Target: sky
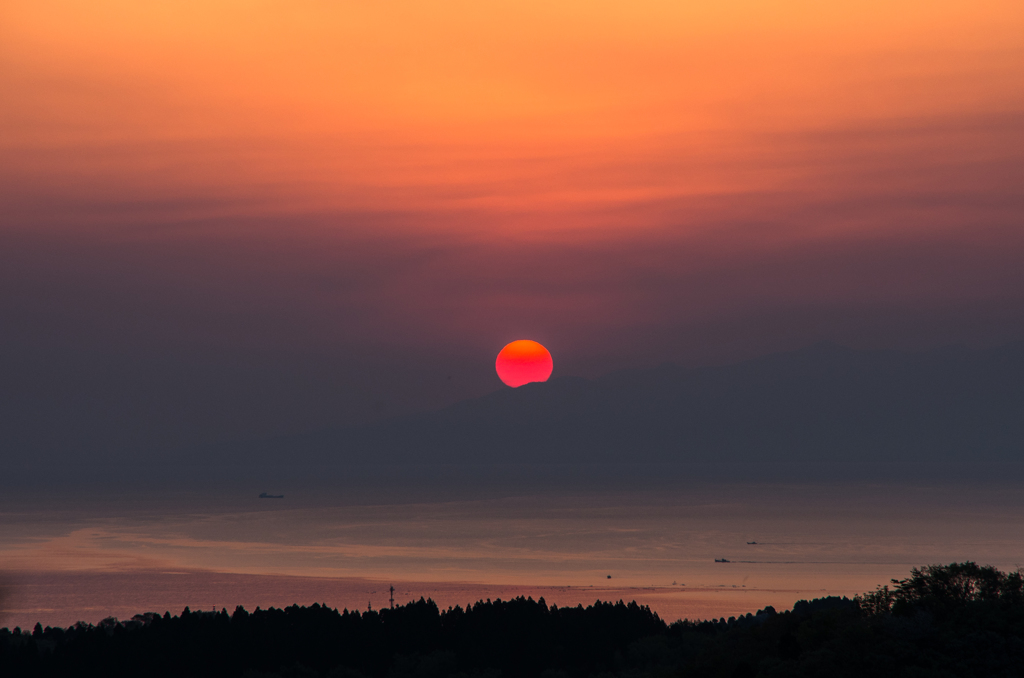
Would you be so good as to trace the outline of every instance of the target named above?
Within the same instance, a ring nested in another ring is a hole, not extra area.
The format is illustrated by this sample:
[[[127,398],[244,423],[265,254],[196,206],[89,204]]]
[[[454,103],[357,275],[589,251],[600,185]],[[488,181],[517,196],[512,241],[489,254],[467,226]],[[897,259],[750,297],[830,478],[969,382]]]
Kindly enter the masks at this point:
[[[436,407],[502,388],[493,369],[495,354],[512,339],[535,339],[551,349],[555,374],[594,377],[626,366],[719,364],[827,340],[858,348],[926,348],[958,343],[984,347],[1024,338],[1024,9],[1020,2],[669,2],[533,1],[453,2],[172,2],[7,0],[0,7],[0,428],[13,455],[167,449],[358,423]]]

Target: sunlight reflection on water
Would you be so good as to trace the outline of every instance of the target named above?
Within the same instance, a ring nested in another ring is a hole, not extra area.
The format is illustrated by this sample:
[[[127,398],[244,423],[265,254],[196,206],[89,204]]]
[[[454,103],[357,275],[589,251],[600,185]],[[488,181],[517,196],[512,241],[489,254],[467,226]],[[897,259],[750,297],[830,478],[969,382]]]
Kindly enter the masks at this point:
[[[388,584],[395,583],[399,602],[424,595],[446,606],[487,598],[533,595],[561,605],[611,598],[638,599],[669,619],[729,616],[827,594],[852,595],[905,575],[912,566],[971,559],[1009,569],[1024,561],[1024,503],[1014,485],[914,486],[806,484],[695,484],[638,491],[594,490],[511,492],[492,498],[448,496],[402,501],[374,501],[372,492],[356,498],[350,492],[289,490],[283,500],[260,500],[255,491],[153,492],[132,495],[6,497],[1,508],[0,567],[8,571],[10,593],[2,625],[65,624],[150,611],[268,606],[318,602],[356,609],[386,605]]]

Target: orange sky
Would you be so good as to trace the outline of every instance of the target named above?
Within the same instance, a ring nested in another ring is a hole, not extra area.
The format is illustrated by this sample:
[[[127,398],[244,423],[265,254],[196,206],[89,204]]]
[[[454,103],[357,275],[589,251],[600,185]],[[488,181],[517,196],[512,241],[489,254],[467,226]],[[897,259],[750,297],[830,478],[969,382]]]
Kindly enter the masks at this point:
[[[13,2],[0,9],[3,176],[7,197],[41,219],[39,203],[158,206],[152,219],[224,215],[366,210],[454,211],[468,217],[451,219],[443,228],[520,233],[541,229],[652,226],[608,209],[697,196],[760,192],[847,193],[892,185],[886,171],[951,159],[985,163],[1020,157],[1020,113],[1024,104],[1024,7],[1018,2],[721,2],[405,2]],[[916,178],[901,175],[899,183],[913,188]]]
[[[923,347],[959,342],[987,344],[1024,338],[1024,3],[975,1],[839,2],[362,1],[246,2],[5,0],[0,9],[0,401],[10,403],[0,425],[18,427],[25,441],[65,430],[72,441],[89,438],[84,429],[169,441],[298,430],[444,404],[496,388],[493,357],[511,339],[530,336],[557,356],[556,375],[597,375],[624,366],[733,360],[829,339],[856,347]]]

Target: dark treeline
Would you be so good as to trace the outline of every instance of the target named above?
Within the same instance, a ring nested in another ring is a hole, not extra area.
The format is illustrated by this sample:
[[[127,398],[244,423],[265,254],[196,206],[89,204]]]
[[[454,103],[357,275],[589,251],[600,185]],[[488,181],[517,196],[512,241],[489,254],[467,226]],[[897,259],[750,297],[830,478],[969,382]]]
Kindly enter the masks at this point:
[[[560,608],[529,599],[487,602],[442,611],[429,599],[381,611],[341,612],[319,605],[253,611],[184,612],[179,616],[146,614],[124,623],[108,619],[96,626],[81,624],[66,629],[37,627],[31,632],[0,630],[0,676],[193,676],[379,678],[515,677],[575,678],[624,676],[719,676],[730,678],[757,676],[1024,676],[1024,580],[1020,571],[1008,574],[969,562],[913,570],[910,577],[854,599],[832,597],[798,602],[792,611],[778,613],[770,608],[738,618],[667,624],[647,608],[636,604],[598,602],[589,607]]]

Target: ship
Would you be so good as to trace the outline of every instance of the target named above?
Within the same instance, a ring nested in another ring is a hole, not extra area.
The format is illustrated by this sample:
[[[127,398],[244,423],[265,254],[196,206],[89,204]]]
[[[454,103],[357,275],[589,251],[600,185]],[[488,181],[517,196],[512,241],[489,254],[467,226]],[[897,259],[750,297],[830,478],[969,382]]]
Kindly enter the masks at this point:
[[[284,494],[279,495],[275,495],[269,494],[265,492],[259,493],[259,498],[264,499],[284,499]]]
[[[730,561],[726,559],[722,558],[723,559],[715,559],[715,562],[718,563],[729,563]]]

